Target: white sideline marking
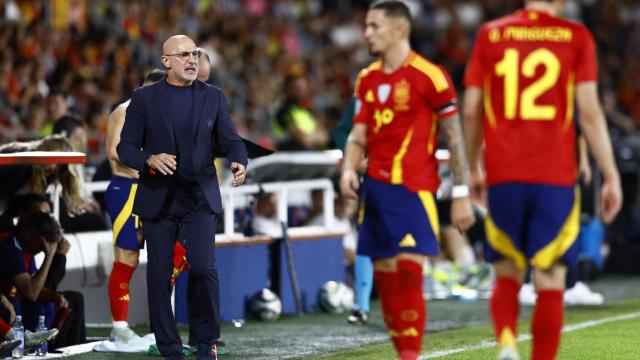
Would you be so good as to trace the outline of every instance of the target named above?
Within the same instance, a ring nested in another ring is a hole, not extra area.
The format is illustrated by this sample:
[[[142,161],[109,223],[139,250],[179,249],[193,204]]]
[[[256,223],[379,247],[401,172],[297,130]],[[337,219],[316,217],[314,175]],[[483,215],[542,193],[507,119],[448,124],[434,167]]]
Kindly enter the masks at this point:
[[[61,358],[81,354],[90,352],[94,349],[92,348],[102,341],[91,342],[57,349],[63,353],[47,353],[46,357],[38,356],[25,356],[21,359],[26,360],[39,360],[46,359]]]
[[[419,357],[419,360],[438,358],[458,353],[494,347],[497,345],[495,341],[484,340],[476,345],[470,345],[452,349],[435,351],[426,354]],[[581,323],[574,324],[563,327],[562,332],[565,333],[583,329],[607,323],[631,319],[640,317],[640,312],[632,313],[595,320],[586,321]],[[522,342],[531,340],[531,334],[524,334],[517,337],[517,341]]]

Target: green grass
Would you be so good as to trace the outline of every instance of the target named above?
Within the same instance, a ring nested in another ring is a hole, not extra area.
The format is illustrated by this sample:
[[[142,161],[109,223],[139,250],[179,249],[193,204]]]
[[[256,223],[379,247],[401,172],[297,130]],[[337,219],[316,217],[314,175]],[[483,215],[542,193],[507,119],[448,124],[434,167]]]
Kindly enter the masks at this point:
[[[268,323],[249,320],[239,329],[229,324],[223,326],[222,333],[230,353],[219,356],[223,360],[250,359],[357,359],[387,360],[395,358],[395,352],[387,338],[378,303],[373,302],[371,322],[368,326],[351,326],[346,323],[346,314],[306,314],[300,317],[284,317],[275,322]],[[451,301],[429,301],[427,307],[429,321],[423,347],[423,355],[439,351],[472,346],[493,340],[492,330],[485,301],[466,303]],[[640,359],[640,346],[636,346],[640,332],[640,319],[612,322],[563,334],[559,359]],[[630,277],[606,278],[597,282],[594,288],[607,294],[608,304],[596,307],[570,307],[565,313],[565,325],[606,318],[640,311],[640,279]],[[139,354],[88,353],[75,356],[67,359],[124,360],[141,360],[154,358]],[[494,359],[496,352],[492,347],[449,355],[441,359]],[[522,307],[519,334],[529,333],[530,307]],[[108,336],[110,329],[88,329],[89,336]],[[519,348],[524,359],[528,359],[530,342],[521,342]],[[148,327],[135,327],[139,335],[148,332]],[[181,333],[186,340],[186,327],[179,327]]]
[[[640,359],[640,348],[637,337],[640,333],[640,318],[611,322],[563,334],[559,359],[597,359],[601,360]],[[493,340],[491,325],[482,325],[426,334],[423,344],[423,356],[434,352],[451,349],[478,345],[484,342]],[[565,314],[565,325],[580,323],[591,320],[596,320],[614,316],[640,312],[640,299],[631,299],[597,307],[578,307],[568,308]],[[311,359],[365,359],[380,360],[393,358],[395,352],[389,343],[370,346],[366,348],[345,351],[327,356],[314,357]],[[449,355],[439,358],[450,360],[460,359],[469,360],[482,360],[495,358],[497,353],[495,348],[486,348]],[[523,359],[529,359],[530,341],[519,343],[519,350]],[[529,319],[522,319],[519,323],[519,333],[529,333]]]

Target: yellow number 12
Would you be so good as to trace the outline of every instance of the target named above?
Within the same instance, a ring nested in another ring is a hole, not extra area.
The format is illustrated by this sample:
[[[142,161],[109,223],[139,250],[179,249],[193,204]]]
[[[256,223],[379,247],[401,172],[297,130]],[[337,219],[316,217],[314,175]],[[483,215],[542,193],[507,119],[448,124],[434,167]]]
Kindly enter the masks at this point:
[[[520,104],[520,118],[524,120],[555,120],[557,111],[556,106],[550,105],[536,105],[536,99],[555,85],[559,77],[560,71],[560,61],[554,53],[545,48],[538,48],[527,56],[522,63],[522,67],[521,72],[523,76],[531,78],[535,76],[536,68],[540,65],[545,65],[545,72],[541,77],[523,90],[521,95]],[[504,76],[504,114],[507,119],[512,120],[516,118],[519,85],[520,65],[520,54],[518,50],[513,48],[508,48],[505,52],[503,59],[495,65],[495,73],[499,76]]]

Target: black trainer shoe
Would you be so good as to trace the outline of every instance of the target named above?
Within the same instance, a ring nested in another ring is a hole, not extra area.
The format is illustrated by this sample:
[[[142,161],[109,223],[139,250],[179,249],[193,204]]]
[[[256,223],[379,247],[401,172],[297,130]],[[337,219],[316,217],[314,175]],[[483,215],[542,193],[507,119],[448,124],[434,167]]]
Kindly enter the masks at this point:
[[[217,347],[215,343],[211,344],[198,344],[197,359],[198,360],[217,360]]]
[[[347,321],[351,324],[367,324],[369,319],[368,313],[365,312],[360,310],[352,310],[351,314],[348,316]]]

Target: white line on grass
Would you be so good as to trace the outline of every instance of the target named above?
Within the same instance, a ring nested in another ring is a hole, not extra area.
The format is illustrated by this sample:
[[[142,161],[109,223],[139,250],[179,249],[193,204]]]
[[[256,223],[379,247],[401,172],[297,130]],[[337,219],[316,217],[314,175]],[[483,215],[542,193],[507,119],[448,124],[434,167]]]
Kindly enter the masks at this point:
[[[91,352],[94,346],[100,343],[102,341],[93,342],[57,349],[62,353],[47,353],[46,357],[38,356],[25,356],[21,359],[26,360],[40,360],[45,359],[60,358]]]
[[[592,320],[565,326],[562,330],[563,333],[570,332],[604,324],[606,323],[632,319],[640,317],[640,312],[621,315],[596,320]],[[431,352],[419,357],[420,360],[438,358],[458,353],[494,347],[497,345],[495,341],[484,340],[476,345],[472,345],[451,349]],[[524,334],[517,337],[517,341],[520,342],[531,340],[531,334]]]

